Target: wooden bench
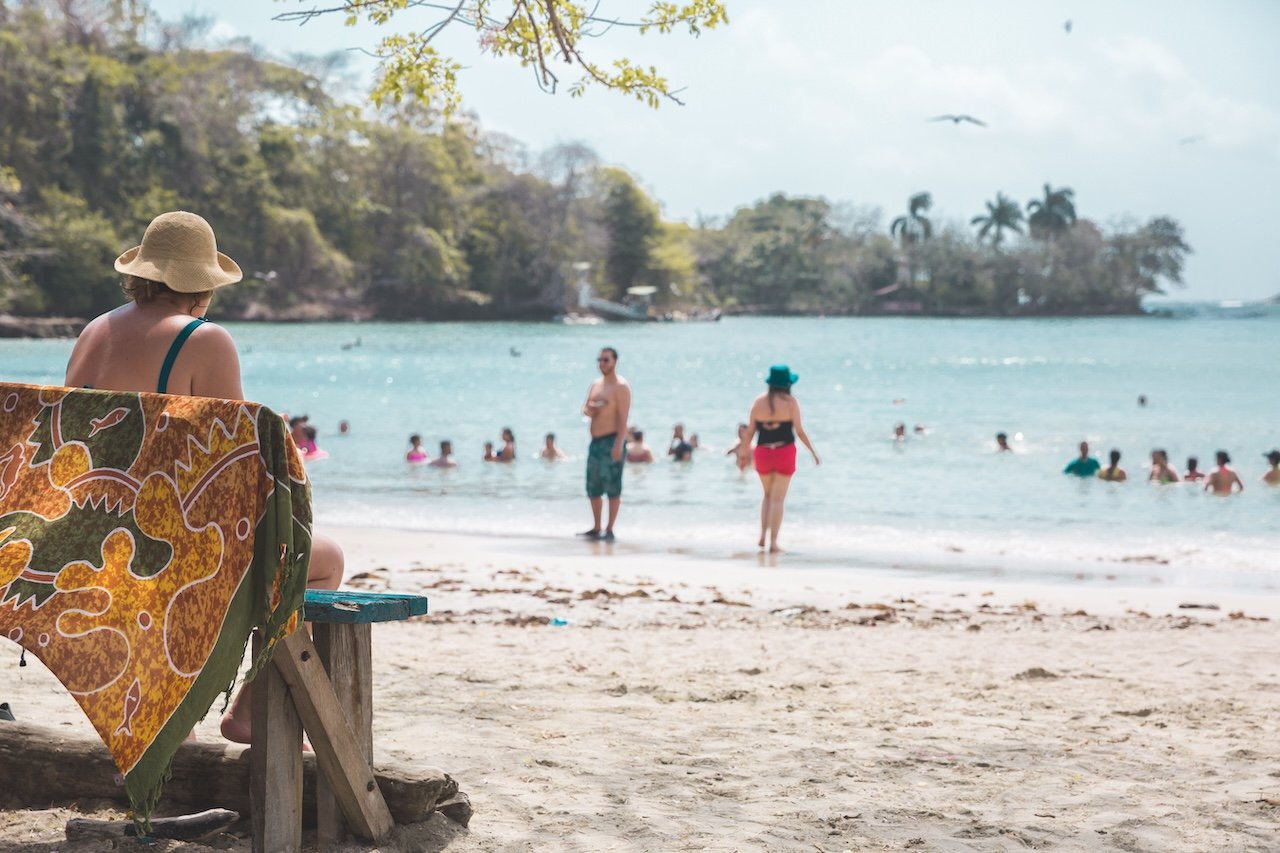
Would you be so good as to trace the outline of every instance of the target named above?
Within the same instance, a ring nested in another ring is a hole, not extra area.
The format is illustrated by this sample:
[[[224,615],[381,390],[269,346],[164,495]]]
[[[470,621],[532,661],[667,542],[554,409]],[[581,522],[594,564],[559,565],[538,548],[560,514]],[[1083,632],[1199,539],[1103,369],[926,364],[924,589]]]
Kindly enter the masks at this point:
[[[317,846],[322,850],[343,839],[344,827],[365,840],[377,841],[389,834],[394,822],[372,772],[372,623],[402,620],[427,613],[427,598],[415,595],[307,590],[304,617],[313,624],[314,639],[300,628],[277,646],[270,666],[264,667],[255,680],[253,698],[251,793],[254,853],[288,853],[301,850],[303,790],[301,739],[305,727],[317,760]],[[261,642],[255,637],[255,655]]]

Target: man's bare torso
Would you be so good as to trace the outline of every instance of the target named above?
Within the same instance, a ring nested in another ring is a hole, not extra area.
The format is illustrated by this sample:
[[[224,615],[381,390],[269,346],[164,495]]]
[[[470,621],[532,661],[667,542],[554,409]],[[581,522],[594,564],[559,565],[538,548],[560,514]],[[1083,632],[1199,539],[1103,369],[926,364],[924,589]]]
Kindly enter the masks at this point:
[[[589,390],[584,411],[591,419],[590,432],[593,438],[611,435],[625,430],[625,424],[619,424],[619,406],[618,397],[623,387],[628,387],[626,380],[616,376],[610,381],[605,376],[594,380]]]

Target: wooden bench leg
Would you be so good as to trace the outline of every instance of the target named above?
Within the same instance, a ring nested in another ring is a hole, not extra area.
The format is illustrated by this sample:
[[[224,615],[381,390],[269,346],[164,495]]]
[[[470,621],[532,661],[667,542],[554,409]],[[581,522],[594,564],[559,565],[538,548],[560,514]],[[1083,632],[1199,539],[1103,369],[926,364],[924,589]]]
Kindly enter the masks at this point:
[[[313,639],[337,698],[366,761],[372,763],[372,707],[371,624],[315,623],[313,627]],[[317,825],[317,848],[322,851],[331,848],[345,839],[342,813],[336,797],[324,774],[317,774],[316,799]]]
[[[252,683],[252,739],[250,789],[253,837],[253,853],[297,853],[302,847],[302,762],[301,747],[303,727],[285,682],[276,666],[269,665],[262,668]],[[252,653],[257,657],[261,647],[261,639],[255,634]]]
[[[342,710],[312,640],[305,630],[299,630],[284,639],[273,660],[290,689],[294,704],[310,738],[319,769],[327,779],[352,831],[364,839],[376,841],[386,836],[395,825],[372,771]]]

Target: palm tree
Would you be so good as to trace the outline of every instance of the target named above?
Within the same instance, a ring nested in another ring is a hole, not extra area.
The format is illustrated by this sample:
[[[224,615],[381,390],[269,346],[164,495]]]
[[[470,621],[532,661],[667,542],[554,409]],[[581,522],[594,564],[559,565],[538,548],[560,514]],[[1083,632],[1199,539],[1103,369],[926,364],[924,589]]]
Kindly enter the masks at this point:
[[[908,213],[893,220],[890,227],[890,233],[900,239],[904,248],[932,237],[932,226],[930,220],[924,215],[932,206],[932,195],[926,191],[912,195],[909,199]]]
[[[1069,188],[1052,189],[1047,182],[1044,186],[1044,200],[1030,200],[1026,207],[1028,215],[1027,220],[1033,237],[1039,239],[1051,239],[1054,235],[1066,231],[1077,219],[1073,198],[1074,192]]]
[[[998,249],[1003,238],[1003,232],[1007,229],[1023,234],[1021,224],[1023,217],[1022,211],[1016,202],[1002,193],[997,194],[995,201],[986,202],[987,214],[973,217],[971,224],[981,226],[978,233],[978,239],[983,240],[992,232],[992,245]]]

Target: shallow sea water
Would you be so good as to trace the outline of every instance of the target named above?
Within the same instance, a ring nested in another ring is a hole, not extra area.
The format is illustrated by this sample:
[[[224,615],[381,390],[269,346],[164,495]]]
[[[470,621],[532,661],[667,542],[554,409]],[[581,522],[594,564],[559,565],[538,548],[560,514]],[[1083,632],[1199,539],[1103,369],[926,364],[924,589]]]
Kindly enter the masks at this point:
[[[621,546],[729,559],[754,556],[760,487],[753,473],[741,477],[725,452],[771,364],[785,361],[801,376],[795,390],[823,464],[816,469],[803,449],[783,531],[786,565],[891,568],[902,572],[1047,581],[1119,579],[1273,592],[1280,588],[1280,490],[1261,486],[1265,451],[1280,444],[1280,320],[1122,318],[1008,321],[889,318],[730,318],[718,323],[585,326],[542,324],[227,324],[240,347],[246,394],[281,411],[309,414],[330,457],[312,465],[318,518],[329,523],[564,538],[590,524],[582,487],[587,428],[579,412],[601,345],[620,350],[619,372],[635,386],[632,419],[661,456],[677,420],[704,444],[692,463],[628,467],[619,533]],[[1166,447],[1180,470],[1193,454],[1207,471],[1218,448],[1231,452],[1248,490],[1232,499],[1214,498],[1189,485],[1159,487],[1145,482],[1147,457],[1153,447]],[[60,383],[71,342],[0,341],[0,375],[11,382]],[[1087,439],[1102,462],[1111,447],[1121,448],[1131,483],[1080,481],[1060,474],[1081,439]],[[433,455],[440,439],[452,439],[461,465],[452,472],[405,464],[403,456],[411,432],[420,432]],[[512,466],[481,463],[482,444],[506,425],[518,435],[519,458]],[[552,465],[534,458],[547,431],[554,431],[570,460]],[[1008,432],[1016,453],[995,454],[993,435]],[[897,421],[908,425],[905,444],[889,439]],[[337,434],[341,419],[351,422],[350,435]]]

